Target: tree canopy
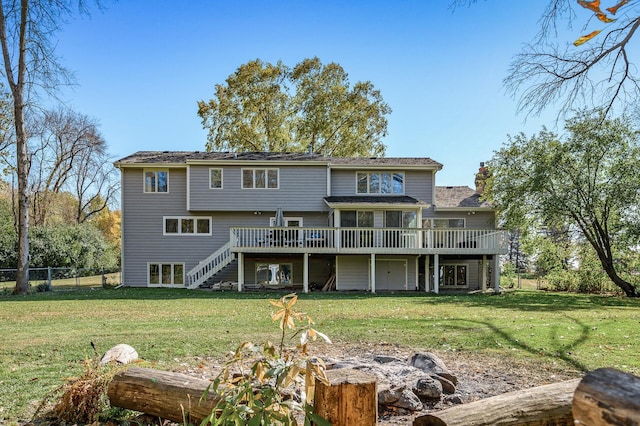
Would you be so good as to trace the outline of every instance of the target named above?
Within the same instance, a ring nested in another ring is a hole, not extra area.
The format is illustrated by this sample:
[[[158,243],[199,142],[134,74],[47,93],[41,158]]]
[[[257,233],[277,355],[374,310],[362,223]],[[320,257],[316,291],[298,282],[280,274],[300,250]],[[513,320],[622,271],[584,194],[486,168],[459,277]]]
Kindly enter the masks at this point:
[[[387,134],[387,116],[392,111],[384,101],[380,92],[368,81],[351,84],[344,69],[336,63],[322,64],[318,58],[310,58],[303,61],[291,68],[279,61],[275,64],[265,63],[258,59],[242,65],[226,79],[226,84],[216,84],[214,98],[198,102],[198,114],[202,120],[203,127],[209,131],[206,147],[207,151],[235,151],[298,152],[310,150],[315,153],[336,156],[383,156],[386,148],[381,139]]]
[[[566,135],[561,137],[546,130],[529,138],[523,134],[513,137],[495,154],[488,165],[491,175],[487,183],[486,198],[496,205],[507,227],[531,232],[546,227],[564,227],[573,231],[577,237],[591,245],[609,278],[630,297],[640,297],[639,284],[633,284],[621,277],[617,261],[620,255],[639,243],[637,238],[640,198],[640,156],[639,133],[626,118],[605,119],[602,110],[594,113],[584,112],[566,122]]]

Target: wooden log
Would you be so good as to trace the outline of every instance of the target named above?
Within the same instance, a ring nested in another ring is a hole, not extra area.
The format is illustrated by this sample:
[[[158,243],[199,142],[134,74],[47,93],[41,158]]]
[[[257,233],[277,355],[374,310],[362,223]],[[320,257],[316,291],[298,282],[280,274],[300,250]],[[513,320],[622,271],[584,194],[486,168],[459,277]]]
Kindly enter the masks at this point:
[[[571,404],[574,392],[580,379],[575,379],[567,381],[516,391],[457,406],[418,417],[413,422],[413,426],[478,426],[501,425],[554,426],[573,426],[573,418],[571,412]]]
[[[326,385],[317,380],[314,401],[314,412],[330,422],[334,426],[366,426],[377,425],[377,384],[375,376],[358,370],[350,369],[327,370],[327,377],[331,385]]]
[[[193,377],[179,373],[136,367],[132,367],[115,376],[109,385],[107,394],[112,406],[129,409],[177,422],[182,424],[185,420],[191,423],[198,424],[211,413],[218,399],[210,392],[206,400],[200,401],[210,381]]]
[[[574,394],[572,409],[576,425],[640,425],[640,377],[636,376],[612,368],[601,368],[588,373],[580,382]]]

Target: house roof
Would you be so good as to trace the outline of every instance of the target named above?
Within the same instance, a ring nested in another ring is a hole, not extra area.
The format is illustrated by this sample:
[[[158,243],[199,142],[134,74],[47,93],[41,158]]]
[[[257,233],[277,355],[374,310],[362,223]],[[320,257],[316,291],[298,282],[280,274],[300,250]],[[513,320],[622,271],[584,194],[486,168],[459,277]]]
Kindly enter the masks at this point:
[[[282,161],[311,161],[334,165],[340,167],[360,167],[365,166],[392,167],[405,166],[443,168],[441,164],[427,157],[419,158],[387,157],[378,158],[360,157],[326,157],[319,154],[312,154],[301,152],[292,153],[288,152],[211,152],[189,151],[139,151],[115,162],[115,166],[157,164],[186,164],[191,162],[244,161],[271,161],[275,162]]]
[[[428,157],[327,157],[332,165],[343,166],[360,166],[364,165],[381,166],[430,166],[440,169],[442,168],[442,164]]]
[[[331,196],[323,198],[328,206],[335,206],[340,205],[340,207],[353,206],[359,206],[373,204],[379,205],[381,204],[401,206],[425,206],[429,205],[425,202],[409,196]]]
[[[463,208],[491,208],[491,206],[488,202],[480,200],[481,195],[471,188],[467,186],[436,186],[435,193],[435,201],[436,209]]]
[[[233,160],[242,161],[318,161],[327,160],[322,156],[317,154],[299,153],[280,153],[246,152],[241,153],[225,152],[178,151],[177,151],[140,151],[116,161],[116,165],[169,164],[185,164],[191,161],[229,161]]]

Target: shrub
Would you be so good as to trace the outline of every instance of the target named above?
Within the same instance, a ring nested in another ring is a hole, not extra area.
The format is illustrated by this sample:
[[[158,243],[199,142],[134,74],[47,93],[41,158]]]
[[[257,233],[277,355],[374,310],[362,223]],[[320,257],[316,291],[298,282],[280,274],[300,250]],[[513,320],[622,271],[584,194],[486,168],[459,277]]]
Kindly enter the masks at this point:
[[[327,421],[312,413],[312,404],[316,379],[328,384],[323,361],[319,358],[310,356],[308,352],[308,343],[319,336],[329,343],[328,337],[312,328],[313,321],[305,313],[293,311],[298,297],[294,294],[289,294],[278,300],[268,301],[279,310],[272,316],[272,321],[278,321],[281,332],[279,344],[275,345],[267,340],[261,347],[245,341],[241,344],[204,394],[204,399],[209,391],[216,393],[220,398],[210,415],[202,422],[202,426],[210,424],[214,426],[223,425],[297,425],[296,414],[304,413],[304,425],[310,425],[312,420],[318,426],[329,425]],[[300,343],[293,347],[285,347],[285,339],[288,335],[287,330],[291,330],[290,337],[300,336]],[[297,322],[304,324],[295,332]]]

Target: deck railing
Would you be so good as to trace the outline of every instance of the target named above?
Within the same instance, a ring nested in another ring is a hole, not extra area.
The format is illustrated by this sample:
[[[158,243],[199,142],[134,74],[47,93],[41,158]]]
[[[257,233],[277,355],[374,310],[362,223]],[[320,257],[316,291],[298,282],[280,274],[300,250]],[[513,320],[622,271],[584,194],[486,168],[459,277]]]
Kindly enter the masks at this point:
[[[232,250],[253,249],[260,251],[274,251],[274,249],[287,251],[346,252],[382,252],[392,250],[420,252],[431,252],[454,253],[459,252],[474,253],[487,252],[502,253],[507,251],[507,231],[492,229],[433,229],[411,228],[353,228],[343,227],[339,228],[325,227],[234,227],[230,229]]]

